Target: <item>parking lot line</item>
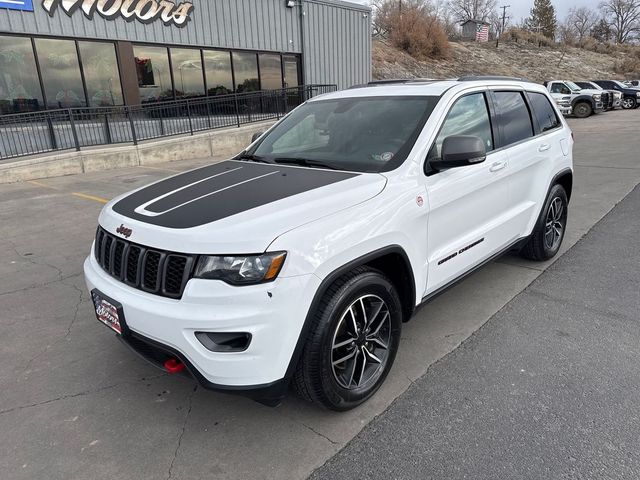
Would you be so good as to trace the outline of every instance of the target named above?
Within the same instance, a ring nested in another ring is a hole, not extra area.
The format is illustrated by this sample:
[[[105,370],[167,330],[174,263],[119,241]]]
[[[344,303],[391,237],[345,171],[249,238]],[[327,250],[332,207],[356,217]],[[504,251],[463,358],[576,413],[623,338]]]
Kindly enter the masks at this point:
[[[81,193],[77,192],[72,192],[71,195],[81,198],[98,202],[104,204],[108,203],[109,201],[110,200],[99,197],[91,195]]]
[[[56,190],[61,190],[60,188],[49,185],[48,184],[33,180],[28,180],[27,183],[44,188]]]

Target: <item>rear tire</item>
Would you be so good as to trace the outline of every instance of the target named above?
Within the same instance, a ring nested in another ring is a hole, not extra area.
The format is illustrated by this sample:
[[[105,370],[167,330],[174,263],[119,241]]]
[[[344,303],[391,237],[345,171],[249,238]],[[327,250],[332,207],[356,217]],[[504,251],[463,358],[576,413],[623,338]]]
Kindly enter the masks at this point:
[[[525,258],[536,261],[544,261],[553,258],[558,252],[563,241],[566,230],[568,214],[568,201],[566,192],[561,185],[555,184],[552,188],[546,200],[533,232],[528,241],[521,251],[521,255]]]
[[[400,299],[393,284],[379,271],[366,267],[359,267],[342,277],[329,287],[312,319],[312,325],[293,379],[293,386],[299,396],[331,410],[344,411],[354,408],[364,402],[374,394],[382,384],[391,368],[399,345],[402,320],[402,311]]]
[[[576,117],[581,118],[586,118],[593,114],[593,107],[588,103],[583,101],[577,103],[573,108],[573,113]]]

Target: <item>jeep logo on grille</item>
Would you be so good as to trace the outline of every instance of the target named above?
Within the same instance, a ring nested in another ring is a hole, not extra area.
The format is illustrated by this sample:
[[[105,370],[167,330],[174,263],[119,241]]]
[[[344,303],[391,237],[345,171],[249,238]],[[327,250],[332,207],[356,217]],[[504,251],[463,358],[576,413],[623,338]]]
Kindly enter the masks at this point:
[[[132,229],[130,228],[125,227],[122,223],[116,230],[116,233],[123,235],[125,238],[129,238],[130,237],[132,233]]]

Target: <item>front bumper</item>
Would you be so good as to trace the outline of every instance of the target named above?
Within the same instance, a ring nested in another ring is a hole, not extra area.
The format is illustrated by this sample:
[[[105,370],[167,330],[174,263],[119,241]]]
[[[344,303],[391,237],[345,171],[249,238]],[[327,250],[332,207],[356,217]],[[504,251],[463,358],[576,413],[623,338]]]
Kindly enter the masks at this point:
[[[260,390],[286,381],[286,374],[306,316],[314,295],[320,284],[320,279],[314,275],[278,278],[275,282],[252,286],[235,287],[219,281],[192,279],[187,283],[182,299],[176,300],[151,294],[129,287],[105,273],[91,254],[84,263],[85,280],[89,291],[96,289],[122,304],[125,320],[132,337],[121,339],[140,354],[143,349],[137,341],[159,350],[172,353],[184,362],[191,374],[206,388],[232,391]],[[195,332],[245,332],[251,334],[251,341],[247,349],[241,352],[211,352],[195,336]]]
[[[562,115],[566,115],[564,116],[571,115],[572,113],[572,108],[570,105],[566,105],[558,104],[558,107]]]

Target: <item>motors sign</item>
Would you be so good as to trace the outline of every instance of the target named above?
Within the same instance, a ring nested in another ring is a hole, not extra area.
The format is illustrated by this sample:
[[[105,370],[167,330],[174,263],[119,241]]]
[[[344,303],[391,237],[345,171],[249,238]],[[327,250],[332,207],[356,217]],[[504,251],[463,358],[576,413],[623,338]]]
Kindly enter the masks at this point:
[[[178,4],[168,0],[44,0],[42,5],[52,18],[59,6],[70,18],[76,10],[81,9],[83,13],[88,19],[92,19],[95,13],[108,20],[112,20],[118,17],[122,17],[127,21],[136,20],[147,25],[159,19],[167,26],[172,25],[183,27],[187,25],[193,8],[193,2],[183,2]]]

